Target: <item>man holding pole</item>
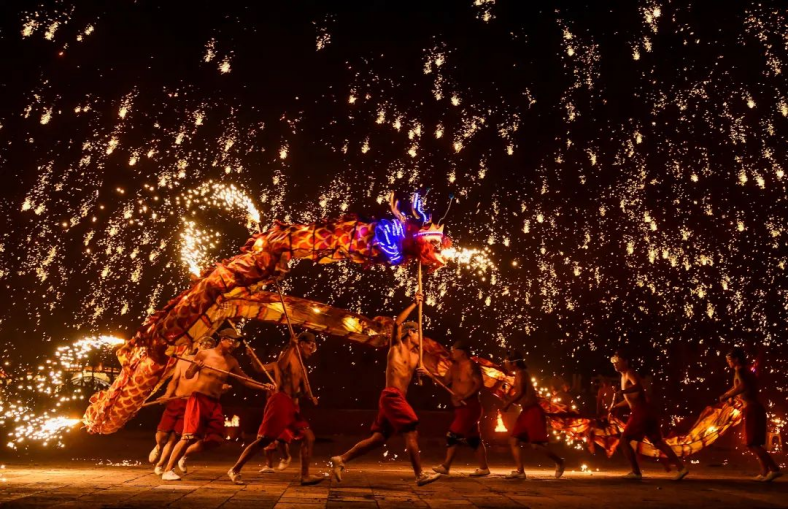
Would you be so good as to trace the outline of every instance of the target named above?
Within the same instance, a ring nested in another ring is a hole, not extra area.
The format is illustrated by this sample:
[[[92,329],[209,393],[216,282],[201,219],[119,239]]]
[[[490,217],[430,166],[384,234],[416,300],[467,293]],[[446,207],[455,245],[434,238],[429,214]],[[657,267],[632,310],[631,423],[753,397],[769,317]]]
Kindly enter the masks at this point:
[[[230,479],[237,484],[243,484],[240,472],[244,465],[258,452],[277,440],[290,440],[284,437],[303,436],[301,448],[301,485],[313,485],[325,480],[325,476],[309,475],[309,466],[315,437],[306,420],[301,417],[297,400],[304,395],[314,398],[308,388],[306,374],[303,364],[303,359],[308,358],[315,353],[317,347],[314,334],[307,332],[303,332],[297,336],[292,338],[290,344],[277,360],[275,372],[278,388],[268,399],[265,407],[263,420],[258,431],[257,439],[244,450],[235,464],[228,472]],[[258,361],[255,365],[257,370],[265,370],[264,366]]]
[[[452,462],[457,451],[458,445],[463,444],[467,445],[474,450],[479,462],[479,467],[469,475],[473,477],[480,477],[490,475],[490,471],[488,467],[485,445],[481,440],[479,422],[483,414],[483,410],[480,401],[480,390],[483,386],[482,373],[478,364],[471,360],[467,342],[458,339],[453,345],[451,349],[452,364],[441,380],[450,387],[455,394],[451,397],[454,408],[454,419],[447,433],[447,454],[444,463],[433,468],[434,472],[441,474],[449,474]]]
[[[181,439],[175,447],[162,477],[163,481],[176,481],[181,479],[174,471],[174,467],[185,454],[190,455],[203,449],[218,446],[224,441],[224,417],[219,399],[223,391],[223,387],[228,377],[239,379],[243,384],[251,388],[263,390],[271,389],[271,385],[257,382],[246,375],[232,355],[233,350],[238,346],[238,339],[242,337],[232,328],[226,328],[219,332],[220,340],[216,348],[200,351],[191,362],[191,366],[186,370],[185,378],[190,380],[198,375],[193,387],[193,391],[187,402]]]
[[[338,482],[342,480],[342,472],[345,468],[345,463],[383,445],[395,433],[403,433],[406,445],[416,478],[416,483],[420,486],[433,482],[441,476],[437,473],[428,474],[422,470],[419,451],[417,429],[418,419],[413,409],[406,400],[406,393],[415,371],[420,374],[430,376],[426,369],[418,365],[420,360],[418,323],[404,322],[417,305],[421,305],[423,296],[421,292],[416,294],[416,300],[396,318],[387,358],[386,377],[386,385],[381,394],[379,401],[379,411],[372,428],[372,436],[358,443],[343,455],[331,458],[332,469],[331,474]]]
[[[172,376],[163,395],[150,404],[162,403],[166,405],[159,423],[156,434],[156,445],[149,455],[149,462],[156,464],[154,470],[157,475],[162,475],[172,449],[182,434],[184,415],[187,399],[191,394],[196,379],[188,380],[185,375],[190,365],[189,360],[178,360],[173,370]],[[204,336],[197,341],[197,352],[210,349],[215,347],[215,340],[210,336]],[[178,466],[186,474],[186,456],[182,456]],[[187,355],[186,359],[193,359],[195,355]]]

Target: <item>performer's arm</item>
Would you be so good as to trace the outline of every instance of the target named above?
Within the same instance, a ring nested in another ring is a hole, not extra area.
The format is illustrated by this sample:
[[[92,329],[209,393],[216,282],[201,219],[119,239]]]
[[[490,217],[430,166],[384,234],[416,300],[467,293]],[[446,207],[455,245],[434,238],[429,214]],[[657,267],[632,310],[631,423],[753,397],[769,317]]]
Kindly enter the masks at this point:
[[[523,394],[523,378],[522,371],[518,371],[515,376],[515,380],[514,387],[515,392],[513,394],[509,399],[506,399],[502,409],[506,412],[511,404],[520,399]]]
[[[238,380],[247,387],[258,390],[270,390],[270,384],[261,383],[244,380]],[[230,371],[235,374],[241,375],[246,378],[250,378],[241,368],[236,361]]]
[[[632,384],[630,386],[624,389],[617,391],[617,395],[631,394],[643,391],[641,381],[637,374],[632,373],[628,373],[626,380]]]
[[[421,302],[423,298],[423,294],[419,293],[416,293],[414,302],[412,303],[398,315],[395,321],[397,325],[399,325],[406,321],[408,317],[417,305]]]
[[[468,390],[464,393],[456,393],[457,399],[464,400],[471,396],[475,394],[481,389],[482,385],[482,377],[481,370],[478,364],[477,364],[472,361],[472,374],[471,379],[472,383]]]
[[[719,401],[724,401],[745,392],[747,390],[747,386],[743,383],[741,377],[737,371],[735,375],[734,383],[733,387],[720,396]]]
[[[623,399],[623,400],[615,404],[612,404],[609,409],[609,413],[614,409],[628,406],[627,400]]]
[[[202,351],[197,353],[193,360],[194,361],[186,371],[184,375],[186,379],[192,379],[203,366],[204,366],[203,361],[207,355]]]

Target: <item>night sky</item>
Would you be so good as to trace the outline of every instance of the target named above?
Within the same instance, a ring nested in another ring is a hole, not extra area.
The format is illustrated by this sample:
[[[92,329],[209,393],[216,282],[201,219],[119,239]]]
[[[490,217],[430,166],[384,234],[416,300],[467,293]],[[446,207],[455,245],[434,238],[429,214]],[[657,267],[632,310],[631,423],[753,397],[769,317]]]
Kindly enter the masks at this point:
[[[52,357],[57,347],[98,333],[130,338],[148,314],[189,286],[189,270],[181,254],[186,217],[216,241],[203,252],[204,266],[234,254],[255,229],[242,210],[198,204],[185,208],[184,196],[211,181],[234,186],[258,207],[263,229],[273,221],[308,222],[354,212],[365,217],[388,217],[387,194],[392,190],[405,200],[414,190],[430,187],[427,208],[441,215],[454,195],[445,230],[457,247],[482,250],[492,264],[483,270],[452,265],[426,278],[426,334],[447,345],[459,338],[471,338],[481,354],[499,358],[508,346],[525,349],[533,373],[546,383],[553,376],[615,374],[607,358],[617,346],[629,347],[642,374],[654,374],[661,404],[673,408],[671,415],[692,416],[729,385],[723,354],[737,344],[757,358],[771,413],[787,418],[787,11],[781,2],[531,2],[498,0],[319,2],[134,2],[3,2],[0,13],[0,46],[5,68],[0,77],[0,286],[0,335],[6,372],[15,375]],[[301,261],[286,281],[287,292],[372,316],[396,314],[410,302],[416,283],[414,267],[317,266]],[[384,354],[322,337],[312,381],[327,406],[372,408],[383,381]],[[286,341],[283,327],[250,323],[246,328],[266,358]],[[418,408],[434,408],[444,396],[424,387],[415,393]],[[24,391],[12,397],[31,401]]]

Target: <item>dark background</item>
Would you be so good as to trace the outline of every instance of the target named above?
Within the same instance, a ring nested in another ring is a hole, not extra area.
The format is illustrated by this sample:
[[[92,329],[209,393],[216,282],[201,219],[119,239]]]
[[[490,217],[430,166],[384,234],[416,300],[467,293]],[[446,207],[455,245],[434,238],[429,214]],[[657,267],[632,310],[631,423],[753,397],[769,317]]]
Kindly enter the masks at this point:
[[[175,199],[211,178],[239,186],[257,203],[264,220],[311,221],[350,212],[382,218],[388,209],[375,199],[394,189],[404,198],[416,188],[431,187],[428,208],[442,215],[452,192],[456,198],[445,228],[458,247],[486,249],[498,268],[496,278],[450,267],[428,277],[427,334],[447,344],[469,336],[483,355],[501,356],[505,346],[525,349],[533,372],[546,384],[552,376],[584,375],[614,374],[607,357],[616,346],[628,347],[673,415],[694,416],[729,384],[723,353],[737,343],[758,359],[771,410],[785,417],[787,344],[786,7],[778,2],[498,2],[477,7],[470,1],[263,2],[80,2],[2,3],[0,49],[5,61],[0,79],[0,244],[0,340],[7,373],[19,373],[80,336],[106,333],[130,338],[147,314],[188,286],[188,274],[179,256],[182,209]],[[307,261],[294,267],[287,291],[373,316],[395,314],[409,302],[415,275],[381,267],[311,266]],[[329,408],[371,408],[383,383],[384,353],[322,338],[311,381]],[[190,211],[196,221],[222,234],[214,258],[234,255],[249,235],[242,216],[199,206]],[[286,341],[281,327],[250,324],[247,330],[266,357]],[[416,406],[433,409],[442,397],[427,387],[415,391]],[[406,133],[418,123],[423,133],[411,140]],[[324,32],[331,38],[320,51],[315,44]],[[441,77],[442,99],[435,99],[436,75]],[[231,72],[221,73],[218,63],[228,58]],[[217,56],[204,61],[211,40]],[[233,402],[253,397],[239,389]],[[475,117],[478,130],[464,137]],[[44,35],[57,20],[51,40]],[[441,53],[444,65],[430,64]],[[416,158],[406,152],[416,142]]]

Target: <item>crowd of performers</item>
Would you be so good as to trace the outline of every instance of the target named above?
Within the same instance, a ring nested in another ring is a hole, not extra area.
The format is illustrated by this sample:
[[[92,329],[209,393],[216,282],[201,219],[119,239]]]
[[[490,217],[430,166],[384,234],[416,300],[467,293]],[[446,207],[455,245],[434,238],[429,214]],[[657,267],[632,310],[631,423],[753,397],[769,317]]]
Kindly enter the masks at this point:
[[[315,435],[299,412],[299,399],[312,396],[303,362],[315,353],[317,347],[314,335],[306,331],[293,338],[275,362],[262,364],[247,345],[255,369],[268,377],[269,383],[256,382],[245,374],[232,354],[242,338],[233,327],[218,332],[219,344],[209,337],[198,340],[196,355],[179,360],[165,393],[158,401],[166,404],[156,435],[156,444],[148,458],[164,481],[181,480],[175,468],[186,474],[188,457],[224,442],[224,417],[219,397],[231,387],[226,383],[229,377],[240,380],[245,386],[269,392],[257,439],[248,445],[227,474],[234,484],[243,484],[242,469],[260,450],[266,453],[266,465],[260,473],[274,472],[274,455],[278,449],[282,458],[276,469],[285,470],[291,461],[289,445],[293,440],[301,440],[301,485],[315,485],[328,477],[309,473]],[[449,474],[458,446],[465,445],[475,451],[479,466],[468,475],[476,477],[490,476],[485,446],[480,436],[482,372],[471,358],[468,343],[457,341],[451,348],[452,365],[442,378],[419,366],[418,324],[406,320],[424,296],[417,294],[415,301],[396,318],[387,358],[385,387],[380,395],[377,416],[371,428],[372,434],[343,454],[330,458],[330,477],[341,482],[347,464],[362,455],[382,446],[395,434],[403,435],[417,485],[425,485]],[[615,393],[623,399],[607,408],[609,412],[620,407],[629,407],[630,414],[618,445],[633,469],[624,478],[637,480],[642,478],[637,456],[630,443],[646,438],[667,457],[667,462],[677,470],[672,479],[679,481],[689,474],[688,467],[662,439],[658,413],[647,399],[641,378],[630,366],[626,355],[619,351],[610,358],[614,368],[621,376],[620,388]],[[522,446],[526,444],[555,463],[555,478],[561,478],[566,463],[549,448],[545,415],[521,352],[510,350],[503,363],[504,369],[514,376],[514,386],[502,409],[518,404],[522,409],[510,434],[509,440],[516,469],[505,477],[509,479],[525,479]],[[454,418],[446,435],[447,451],[445,461],[428,472],[422,468],[417,435],[418,417],[406,399],[407,391],[415,374],[435,378],[451,389]],[[734,374],[733,387],[719,397],[721,401],[737,397],[742,403],[745,444],[759,461],[761,472],[754,480],[770,483],[782,473],[765,448],[767,422],[765,409],[758,400],[758,389],[754,375],[747,369],[744,352],[736,347],[725,357]]]

